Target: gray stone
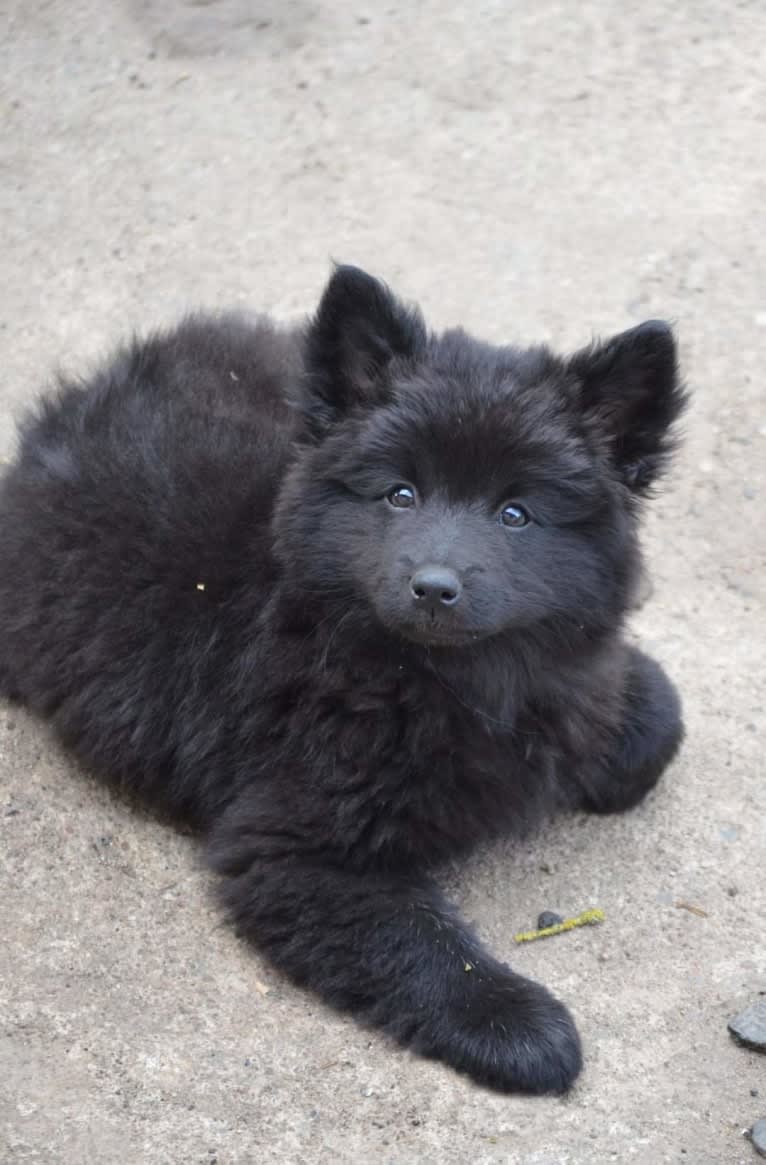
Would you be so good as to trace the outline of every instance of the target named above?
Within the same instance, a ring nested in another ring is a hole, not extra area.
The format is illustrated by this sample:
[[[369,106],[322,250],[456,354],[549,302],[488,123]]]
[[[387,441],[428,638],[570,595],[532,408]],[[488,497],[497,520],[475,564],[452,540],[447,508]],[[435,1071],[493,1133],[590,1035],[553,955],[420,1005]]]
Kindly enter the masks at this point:
[[[538,917],[537,922],[537,928],[541,930],[560,924],[564,921],[562,916],[552,911],[542,911]]]
[[[762,1052],[766,1052],[766,997],[758,1000],[728,1022],[728,1027],[733,1036],[741,1043],[749,1047]]]
[[[766,1156],[766,1118],[762,1118],[755,1122],[751,1130],[750,1137],[754,1147],[760,1155]]]

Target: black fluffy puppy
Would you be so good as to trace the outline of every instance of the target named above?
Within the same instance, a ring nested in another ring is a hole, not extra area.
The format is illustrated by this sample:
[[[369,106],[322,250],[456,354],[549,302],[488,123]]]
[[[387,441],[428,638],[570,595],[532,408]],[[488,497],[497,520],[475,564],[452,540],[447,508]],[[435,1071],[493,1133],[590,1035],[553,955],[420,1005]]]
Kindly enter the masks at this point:
[[[429,880],[433,867],[488,837],[525,828],[557,805],[617,812],[638,803],[673,756],[681,735],[679,700],[659,667],[624,643],[621,630],[638,572],[637,512],[672,448],[668,430],[683,405],[669,327],[652,321],[564,360],[546,349],[493,348],[456,330],[435,337],[379,283],[355,268],[336,269],[314,319],[301,331],[281,331],[265,320],[190,318],[174,331],[125,348],[86,384],[64,382],[23,426],[19,454],[0,489],[0,691],[46,716],[86,766],[205,831],[226,902],[238,926],[287,974],[407,1044],[501,1090],[565,1090],[582,1065],[578,1034],[564,1006],[486,952]]]

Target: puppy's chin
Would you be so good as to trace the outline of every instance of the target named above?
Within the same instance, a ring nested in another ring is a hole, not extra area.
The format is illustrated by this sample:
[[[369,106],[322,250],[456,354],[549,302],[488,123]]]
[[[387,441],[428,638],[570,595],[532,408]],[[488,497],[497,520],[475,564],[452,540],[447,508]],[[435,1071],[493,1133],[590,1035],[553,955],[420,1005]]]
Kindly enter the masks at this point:
[[[398,637],[427,648],[464,648],[469,647],[489,637],[493,631],[481,631],[452,626],[427,619],[409,620],[397,619],[378,611],[379,617],[388,631]]]
[[[424,647],[445,648],[461,648],[470,646],[478,641],[479,636],[466,634],[451,634],[425,631],[418,628],[404,628],[400,633],[407,639]]]

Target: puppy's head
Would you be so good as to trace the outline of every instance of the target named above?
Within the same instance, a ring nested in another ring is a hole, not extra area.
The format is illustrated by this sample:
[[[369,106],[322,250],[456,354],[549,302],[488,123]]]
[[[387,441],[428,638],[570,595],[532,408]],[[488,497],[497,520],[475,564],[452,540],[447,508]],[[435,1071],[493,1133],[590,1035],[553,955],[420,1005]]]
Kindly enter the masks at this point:
[[[635,516],[639,499],[650,492],[673,448],[671,428],[683,405],[672,332],[664,323],[651,321],[563,360],[542,347],[529,350],[488,346],[459,331],[429,336],[419,313],[399,303],[382,284],[355,268],[341,267],[334,272],[307,334],[305,375],[297,403],[302,416],[300,452],[283,488],[275,519],[278,552],[300,590],[323,591],[366,604],[383,626],[395,635],[431,646],[460,646],[546,621],[566,630],[611,626],[628,604],[636,566]]]

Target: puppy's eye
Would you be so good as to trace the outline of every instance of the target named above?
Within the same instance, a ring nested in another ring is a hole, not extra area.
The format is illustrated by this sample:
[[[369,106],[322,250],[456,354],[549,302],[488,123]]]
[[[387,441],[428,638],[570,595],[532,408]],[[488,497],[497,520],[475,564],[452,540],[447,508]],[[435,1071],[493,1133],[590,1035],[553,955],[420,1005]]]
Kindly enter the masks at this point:
[[[501,512],[500,519],[505,526],[513,528],[520,528],[527,525],[530,520],[529,516],[525,510],[519,505],[513,503],[505,506]]]
[[[401,484],[394,487],[387,495],[387,500],[394,508],[409,508],[415,505],[415,492],[413,488],[406,485]]]

